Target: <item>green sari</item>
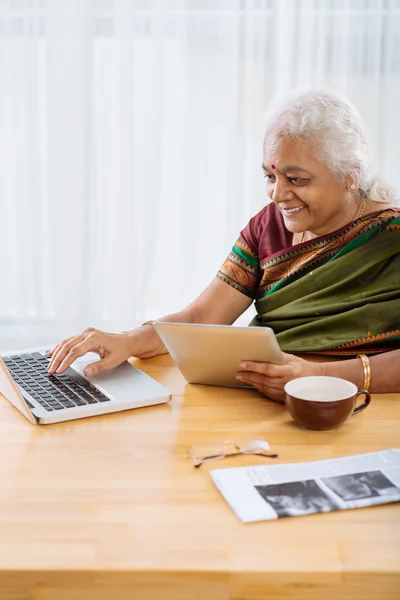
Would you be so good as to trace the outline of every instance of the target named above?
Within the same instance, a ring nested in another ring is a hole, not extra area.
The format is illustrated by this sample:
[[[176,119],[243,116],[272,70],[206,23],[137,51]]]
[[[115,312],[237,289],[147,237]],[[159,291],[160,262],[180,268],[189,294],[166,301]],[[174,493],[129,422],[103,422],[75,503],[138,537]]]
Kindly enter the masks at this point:
[[[249,325],[256,326],[270,326],[274,331],[283,351],[297,353],[309,352],[344,355],[363,353],[376,353],[400,348],[400,211],[390,209],[372,213],[327,236],[323,236],[285,249],[259,263],[260,275],[255,304],[257,315]],[[240,239],[231,252],[239,252],[242,266],[247,262],[255,269],[255,253]]]

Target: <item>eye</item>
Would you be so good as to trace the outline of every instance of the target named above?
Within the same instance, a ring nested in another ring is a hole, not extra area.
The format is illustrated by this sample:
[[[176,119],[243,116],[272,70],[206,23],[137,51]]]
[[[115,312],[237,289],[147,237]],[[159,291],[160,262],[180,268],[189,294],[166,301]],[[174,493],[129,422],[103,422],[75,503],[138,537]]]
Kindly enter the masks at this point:
[[[305,178],[287,177],[289,183],[297,186],[301,186],[306,185],[309,181],[310,180]]]
[[[275,175],[274,175],[264,172],[264,177],[267,181],[269,183],[274,182],[276,178],[275,179]]]

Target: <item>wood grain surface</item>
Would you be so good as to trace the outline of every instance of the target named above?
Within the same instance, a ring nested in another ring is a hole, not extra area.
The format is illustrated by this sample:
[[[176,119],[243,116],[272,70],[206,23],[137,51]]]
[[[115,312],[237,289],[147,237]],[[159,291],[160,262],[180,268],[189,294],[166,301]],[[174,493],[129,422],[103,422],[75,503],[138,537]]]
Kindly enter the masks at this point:
[[[214,486],[207,471],[222,466],[271,464],[271,459],[253,456],[240,456],[207,463],[198,471],[184,453],[193,444],[255,435],[266,437],[282,463],[324,459],[400,446],[400,395],[375,395],[369,408],[334,431],[316,432],[298,428],[281,405],[269,401],[255,391],[188,385],[167,355],[134,363],[170,389],[174,396],[170,404],[47,426],[33,426],[0,396],[0,600],[194,600],[255,599],[332,600],[400,600],[400,504],[250,524],[241,523]]]

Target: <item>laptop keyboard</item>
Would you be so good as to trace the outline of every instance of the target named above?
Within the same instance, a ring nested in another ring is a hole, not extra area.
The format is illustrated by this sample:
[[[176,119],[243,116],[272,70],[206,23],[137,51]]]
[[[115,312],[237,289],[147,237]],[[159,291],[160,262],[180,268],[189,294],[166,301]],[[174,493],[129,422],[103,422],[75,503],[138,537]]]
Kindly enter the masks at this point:
[[[20,387],[22,394],[30,407],[34,408],[24,392],[28,393],[47,411],[61,410],[91,404],[110,401],[111,400],[75,371],[69,367],[62,375],[49,375],[47,370],[50,358],[36,352],[7,357],[3,357],[3,361],[15,381]]]

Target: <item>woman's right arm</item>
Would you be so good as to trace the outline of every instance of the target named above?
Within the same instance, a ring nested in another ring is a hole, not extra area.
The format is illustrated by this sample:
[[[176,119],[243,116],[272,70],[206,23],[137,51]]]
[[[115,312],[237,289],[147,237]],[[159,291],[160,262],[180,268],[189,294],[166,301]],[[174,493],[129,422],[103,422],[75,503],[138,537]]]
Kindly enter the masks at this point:
[[[96,352],[102,359],[87,366],[84,372],[89,376],[117,366],[132,356],[139,358],[149,358],[167,352],[154,328],[150,323],[130,331],[119,334],[110,334],[91,328],[87,329],[81,334],[63,341],[50,352],[51,360],[49,366],[49,374],[64,372],[74,360],[88,352]],[[220,279],[216,277],[195,301],[179,312],[157,319],[158,321],[194,323],[231,324],[252,304],[252,300],[248,297]]]

